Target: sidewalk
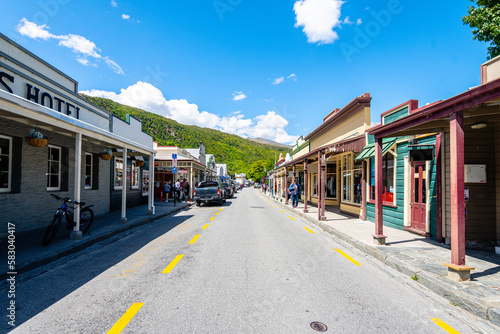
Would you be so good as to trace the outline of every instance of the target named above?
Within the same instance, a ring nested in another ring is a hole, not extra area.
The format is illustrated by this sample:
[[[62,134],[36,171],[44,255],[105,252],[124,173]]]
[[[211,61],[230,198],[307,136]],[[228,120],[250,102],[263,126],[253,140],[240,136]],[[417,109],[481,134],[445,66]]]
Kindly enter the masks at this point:
[[[458,283],[448,278],[448,268],[442,265],[451,261],[451,251],[450,247],[408,232],[384,226],[384,235],[388,236],[386,246],[378,246],[374,244],[372,236],[375,231],[374,223],[347,216],[326,210],[327,221],[317,221],[318,211],[317,206],[308,206],[309,213],[303,213],[304,203],[299,203],[298,208],[293,209],[291,203],[285,206],[285,199],[274,198],[268,193],[262,195],[273,200],[280,206],[299,215],[337,238],[374,257],[386,265],[406,275],[419,277],[417,282],[434,292],[467,311],[485,319],[489,319],[494,324],[500,327],[500,256],[492,252],[467,249],[466,260],[467,265],[476,268],[471,272],[471,282]]]
[[[183,209],[194,203],[176,203],[175,208],[172,200],[167,203],[163,202],[155,202],[155,215],[147,215],[147,205],[127,209],[127,216],[128,222],[125,224],[120,223],[121,211],[108,213],[100,215],[96,215],[90,229],[90,234],[86,234],[79,240],[70,240],[69,235],[71,230],[65,230],[65,225],[60,227],[58,233],[50,245],[43,247],[42,240],[46,227],[35,230],[15,233],[16,259],[16,273],[20,274],[52,262],[71,254],[75,253],[108,238],[141,225],[146,224]],[[0,278],[3,282],[8,276],[7,257],[2,263]],[[7,237],[3,235],[0,239],[1,248],[6,251],[2,254],[7,254]]]

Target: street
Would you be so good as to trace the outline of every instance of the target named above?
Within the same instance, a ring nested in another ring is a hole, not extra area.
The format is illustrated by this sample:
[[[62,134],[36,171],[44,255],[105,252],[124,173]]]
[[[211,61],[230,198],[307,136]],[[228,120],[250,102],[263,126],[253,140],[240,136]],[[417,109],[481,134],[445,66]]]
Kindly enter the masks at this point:
[[[329,235],[294,215],[283,211],[253,188],[245,188],[222,206],[211,205],[190,208],[95,245],[83,251],[23,275],[16,286],[17,324],[12,333],[313,333],[311,322],[321,322],[327,326],[327,333],[452,333],[452,328],[460,333],[482,332],[475,317],[455,307],[409,278],[384,267],[375,260],[336,241]],[[4,317],[2,331],[12,331]],[[6,292],[2,290],[2,302],[6,303]]]

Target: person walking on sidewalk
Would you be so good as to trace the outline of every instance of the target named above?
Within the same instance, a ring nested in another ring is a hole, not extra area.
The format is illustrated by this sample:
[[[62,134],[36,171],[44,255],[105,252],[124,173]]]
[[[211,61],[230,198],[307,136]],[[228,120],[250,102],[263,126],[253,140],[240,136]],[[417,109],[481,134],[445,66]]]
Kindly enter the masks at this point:
[[[290,186],[289,189],[292,199],[292,206],[293,208],[297,208],[298,204],[298,199],[300,191],[300,186],[297,182],[296,178]]]
[[[188,181],[187,180],[184,182],[183,189],[185,201],[189,201],[190,199],[190,186]]]
[[[168,183],[169,182],[165,182],[164,190],[166,197],[165,203],[166,202],[168,202],[168,199],[170,191],[170,187]]]
[[[180,197],[181,185],[179,180],[178,179],[175,183],[174,190],[174,204],[177,200],[177,202],[180,202]]]

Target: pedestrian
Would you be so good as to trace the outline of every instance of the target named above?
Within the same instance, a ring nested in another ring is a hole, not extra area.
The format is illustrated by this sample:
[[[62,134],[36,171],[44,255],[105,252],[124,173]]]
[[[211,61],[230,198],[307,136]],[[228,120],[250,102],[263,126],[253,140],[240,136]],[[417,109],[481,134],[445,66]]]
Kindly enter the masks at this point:
[[[175,190],[174,199],[174,204],[177,200],[177,202],[180,202],[180,195],[181,185],[179,179],[177,179],[177,181],[175,183],[175,187],[174,192]]]
[[[188,181],[186,180],[183,186],[183,189],[186,201],[188,201],[190,198],[190,186]]]
[[[298,184],[296,179],[294,179],[293,183],[290,185],[289,190],[292,197],[292,207],[295,208],[298,206],[298,198],[300,191],[300,185]]]
[[[170,191],[170,187],[168,183],[169,182],[165,182],[164,190],[166,197],[165,203],[166,202],[168,202],[168,199]]]

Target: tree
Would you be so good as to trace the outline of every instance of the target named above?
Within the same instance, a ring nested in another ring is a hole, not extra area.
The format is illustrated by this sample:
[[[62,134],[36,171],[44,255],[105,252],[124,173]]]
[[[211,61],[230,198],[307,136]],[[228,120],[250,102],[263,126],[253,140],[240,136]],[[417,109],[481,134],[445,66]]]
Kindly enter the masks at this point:
[[[463,25],[469,25],[473,30],[473,39],[478,41],[491,42],[490,46],[488,49],[488,60],[500,55],[500,0],[470,0],[477,5],[477,7],[469,6],[468,11],[468,15],[462,17]]]

